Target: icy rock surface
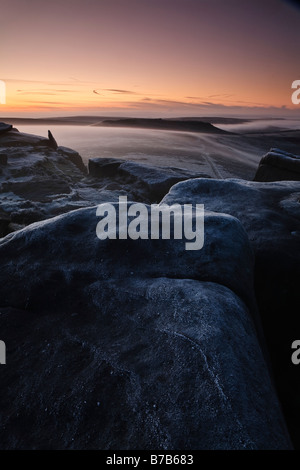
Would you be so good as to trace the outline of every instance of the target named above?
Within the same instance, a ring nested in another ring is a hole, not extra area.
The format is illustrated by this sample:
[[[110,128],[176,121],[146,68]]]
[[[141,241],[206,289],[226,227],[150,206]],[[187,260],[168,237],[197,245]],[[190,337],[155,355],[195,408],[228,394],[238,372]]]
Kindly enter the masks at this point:
[[[0,440],[2,448],[149,449],[288,449],[290,443],[276,395],[258,339],[253,320],[255,305],[253,290],[253,255],[246,233],[238,220],[231,216],[207,212],[205,223],[207,237],[203,251],[185,251],[184,240],[98,240],[95,232],[97,220],[95,207],[70,212],[50,220],[36,223],[3,238],[0,244],[0,255],[2,262],[0,289],[2,334],[9,346],[6,368],[1,370],[2,399],[0,403]]]

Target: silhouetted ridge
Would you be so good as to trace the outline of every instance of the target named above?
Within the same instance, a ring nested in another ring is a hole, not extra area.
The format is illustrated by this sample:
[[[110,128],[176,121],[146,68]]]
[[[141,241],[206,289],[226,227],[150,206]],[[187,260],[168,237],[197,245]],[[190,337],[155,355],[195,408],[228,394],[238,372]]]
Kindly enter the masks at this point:
[[[228,134],[228,132],[220,129],[211,124],[207,122],[200,121],[194,120],[195,121],[190,121],[159,119],[137,118],[125,118],[114,120],[108,119],[103,121],[102,125],[108,126],[125,127],[149,128],[165,130],[182,131],[194,132],[217,133]]]

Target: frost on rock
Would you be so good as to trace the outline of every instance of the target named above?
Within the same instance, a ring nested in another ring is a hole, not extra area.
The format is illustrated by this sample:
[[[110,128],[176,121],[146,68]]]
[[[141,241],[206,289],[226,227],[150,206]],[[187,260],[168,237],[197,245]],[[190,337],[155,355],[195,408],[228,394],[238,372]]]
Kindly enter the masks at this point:
[[[0,436],[2,448],[145,449],[286,449],[291,447],[255,321],[257,312],[253,289],[253,254],[246,232],[236,217],[208,212],[205,219],[206,243],[202,250],[186,252],[184,240],[99,240],[96,236],[96,207],[73,211],[29,226],[2,239],[0,249],[2,263],[0,289],[2,333],[10,345],[12,353],[2,379],[2,396],[6,397],[0,406],[2,424]],[[26,440],[21,432],[26,421]]]

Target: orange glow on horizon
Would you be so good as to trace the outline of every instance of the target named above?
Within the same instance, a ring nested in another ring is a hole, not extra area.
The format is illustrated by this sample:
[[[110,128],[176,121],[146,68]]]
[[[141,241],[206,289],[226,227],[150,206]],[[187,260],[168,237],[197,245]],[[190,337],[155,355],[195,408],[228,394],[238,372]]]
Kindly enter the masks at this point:
[[[261,90],[259,95],[258,90],[244,90],[242,86],[233,93],[217,93],[212,88],[204,90],[202,86],[197,94],[197,89],[192,90],[189,97],[185,93],[175,89],[171,90],[169,94],[157,93],[153,90],[149,93],[145,93],[117,88],[101,88],[95,84],[73,85],[69,83],[66,91],[63,85],[47,83],[43,86],[28,82],[24,83],[16,81],[12,83],[7,83],[6,105],[2,105],[0,109],[3,116],[7,113],[48,112],[52,114],[56,112],[60,114],[64,111],[69,112],[75,111],[77,113],[90,111],[101,113],[101,109],[114,111],[114,109],[132,110],[137,109],[151,110],[156,108],[163,110],[173,110],[179,112],[179,108],[186,113],[196,114],[214,106],[226,109],[237,108],[254,109],[274,107],[294,110],[290,99],[291,95],[290,89],[284,90],[279,94],[277,89],[268,87]]]

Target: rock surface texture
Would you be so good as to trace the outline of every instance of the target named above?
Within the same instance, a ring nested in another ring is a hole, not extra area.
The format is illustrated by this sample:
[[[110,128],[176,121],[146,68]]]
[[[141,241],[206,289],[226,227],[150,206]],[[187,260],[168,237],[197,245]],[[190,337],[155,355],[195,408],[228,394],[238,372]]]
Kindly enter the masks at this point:
[[[283,418],[253,324],[252,253],[246,234],[238,220],[229,216],[209,213],[205,220],[207,237],[205,249],[195,252],[185,251],[184,240],[99,240],[96,236],[96,208],[77,210],[50,220],[34,224],[3,238],[0,247],[2,263],[0,297],[2,301],[1,316],[2,334],[9,345],[7,360],[10,365],[2,373],[2,390],[6,391],[0,410],[1,422],[0,442],[4,448],[41,448],[165,449],[282,449],[290,447]]]

